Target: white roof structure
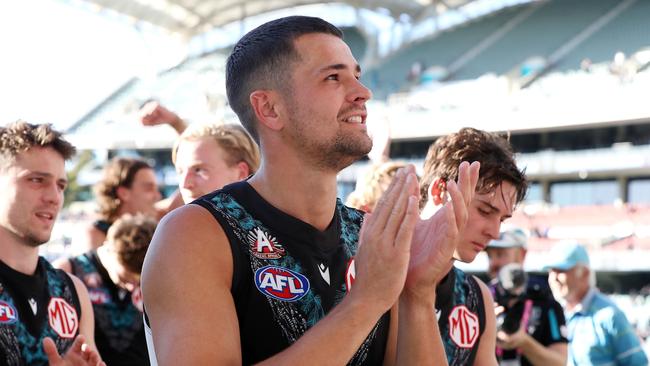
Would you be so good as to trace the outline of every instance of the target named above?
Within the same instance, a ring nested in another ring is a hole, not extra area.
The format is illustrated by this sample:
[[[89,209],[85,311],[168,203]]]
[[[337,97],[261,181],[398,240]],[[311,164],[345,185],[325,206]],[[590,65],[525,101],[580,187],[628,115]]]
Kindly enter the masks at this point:
[[[84,0],[101,8],[109,9],[141,21],[149,23],[169,31],[189,37],[253,16],[269,12],[303,5],[337,3],[349,5],[356,8],[376,11],[383,9],[396,19],[404,14],[415,20],[421,19],[439,14],[447,10],[458,8],[475,0],[350,0],[334,1],[312,0]]]

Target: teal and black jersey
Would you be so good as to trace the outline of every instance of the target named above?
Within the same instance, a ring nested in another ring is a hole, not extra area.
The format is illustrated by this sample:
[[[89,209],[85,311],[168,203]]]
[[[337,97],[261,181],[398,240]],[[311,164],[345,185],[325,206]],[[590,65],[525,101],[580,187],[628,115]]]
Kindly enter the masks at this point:
[[[239,322],[243,364],[253,364],[280,352],[295,342],[344,298],[354,279],[354,257],[356,253],[363,213],[345,206],[339,201],[328,229],[321,231],[279,210],[266,201],[246,182],[238,182],[192,202],[208,210],[223,228],[229,240],[233,258],[233,280],[231,290],[235,303]],[[382,365],[386,346],[389,321],[387,312],[378,322],[350,361],[350,365]]]
[[[149,365],[149,361],[144,332],[142,310],[142,299],[139,289],[132,293],[115,285],[97,255],[96,251],[92,251],[70,259],[72,273],[81,279],[87,287],[94,312],[95,326],[95,341],[99,352],[106,365],[120,365],[124,366]]]
[[[81,317],[81,309],[77,293],[71,278],[65,272],[53,268],[44,258],[40,257],[34,275],[26,275],[11,268],[0,260],[0,365],[47,365],[47,359],[42,346],[43,338],[48,337],[54,339],[59,354],[64,354],[72,344],[79,331],[79,324]]]
[[[485,309],[483,297],[479,284],[473,276],[466,274],[461,270],[454,266],[436,288],[436,309],[439,326],[448,361],[449,366],[473,365],[479,345],[481,336],[485,329]]]

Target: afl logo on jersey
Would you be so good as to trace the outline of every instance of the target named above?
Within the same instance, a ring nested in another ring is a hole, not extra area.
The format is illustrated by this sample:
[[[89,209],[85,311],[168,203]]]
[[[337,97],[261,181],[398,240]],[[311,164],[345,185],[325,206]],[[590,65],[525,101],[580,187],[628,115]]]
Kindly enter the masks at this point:
[[[307,278],[301,274],[282,267],[274,266],[266,266],[258,269],[255,273],[255,284],[258,290],[266,296],[282,301],[292,302],[298,300],[307,294],[310,289],[310,284]]]
[[[11,324],[16,322],[18,318],[16,309],[10,304],[4,301],[0,301],[0,324]]]
[[[458,347],[465,348],[472,348],[478,339],[479,331],[479,323],[478,316],[470,311],[466,306],[462,305],[455,307],[451,312],[448,319],[449,336]]]
[[[57,297],[51,299],[48,306],[49,325],[61,338],[71,338],[75,337],[79,325],[79,321],[76,309],[63,299]]]
[[[250,252],[256,257],[262,259],[279,259],[285,255],[285,250],[281,245],[277,243],[277,239],[271,236],[258,227],[248,232],[248,237],[250,245]]]

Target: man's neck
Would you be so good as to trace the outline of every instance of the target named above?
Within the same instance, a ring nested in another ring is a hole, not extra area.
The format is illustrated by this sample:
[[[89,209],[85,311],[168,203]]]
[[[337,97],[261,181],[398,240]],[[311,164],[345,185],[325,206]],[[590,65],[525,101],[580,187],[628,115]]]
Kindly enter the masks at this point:
[[[252,187],[268,202],[285,213],[311,225],[321,231],[325,230],[331,222],[336,205],[337,190],[336,181],[336,173],[328,173],[307,169],[295,169],[289,163],[276,167],[268,163],[264,164],[249,181]]]
[[[0,259],[9,267],[17,271],[27,275],[32,275],[35,273],[38,261],[38,247],[31,246],[13,233],[0,226]]]
[[[567,300],[567,310],[572,311],[583,302],[588,293],[591,288],[592,287],[588,287],[581,289],[578,293],[577,291],[576,295]]]

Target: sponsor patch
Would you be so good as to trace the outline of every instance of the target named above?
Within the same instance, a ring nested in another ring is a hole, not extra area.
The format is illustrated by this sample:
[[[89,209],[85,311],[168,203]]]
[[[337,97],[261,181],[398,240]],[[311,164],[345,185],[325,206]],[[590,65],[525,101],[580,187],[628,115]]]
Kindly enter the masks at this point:
[[[355,265],[354,258],[353,258],[349,260],[347,267],[345,278],[346,287],[348,292],[350,291],[353,284],[355,280],[356,273],[355,269]]]
[[[449,336],[458,347],[465,348],[472,348],[478,339],[479,331],[479,320],[477,315],[473,313],[464,305],[458,305],[451,312],[448,319]]]
[[[258,269],[255,273],[255,284],[258,290],[266,296],[282,301],[292,302],[298,300],[307,294],[310,289],[310,284],[307,278],[301,274],[282,267],[274,266],[266,266]]]
[[[276,238],[270,235],[259,228],[256,228],[248,232],[248,237],[250,245],[250,252],[256,257],[262,259],[279,259],[285,255],[285,249],[278,243]]]
[[[93,305],[101,305],[109,303],[111,301],[110,297],[106,292],[99,289],[97,289],[89,288],[88,292],[90,300]]]
[[[4,301],[0,301],[0,324],[10,324],[15,323],[18,319],[18,315],[16,310],[14,306]]]
[[[79,321],[76,309],[62,298],[55,297],[50,300],[48,307],[49,326],[62,338],[74,338],[77,332],[79,325]]]

